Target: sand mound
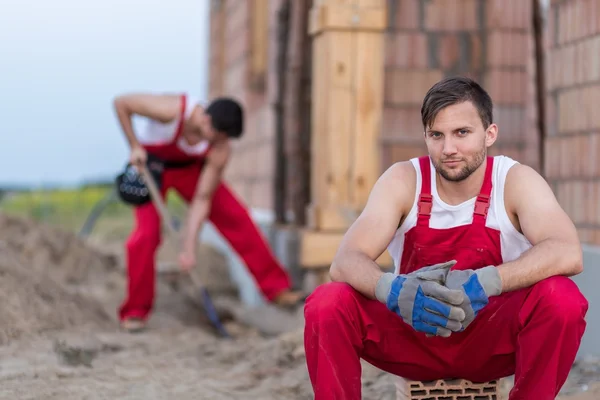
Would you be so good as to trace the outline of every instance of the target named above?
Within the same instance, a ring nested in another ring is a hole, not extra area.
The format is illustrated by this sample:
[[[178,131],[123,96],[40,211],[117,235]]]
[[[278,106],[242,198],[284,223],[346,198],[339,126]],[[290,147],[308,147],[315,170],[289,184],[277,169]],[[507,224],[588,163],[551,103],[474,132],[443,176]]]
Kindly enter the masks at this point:
[[[87,280],[94,272],[104,272],[116,269],[117,261],[114,256],[105,254],[87,244],[72,233],[60,230],[22,218],[0,214],[0,242],[20,255],[26,265],[37,272],[51,274],[53,279],[63,284],[77,284]]]
[[[59,231],[22,219],[0,215],[0,322],[0,344],[5,344],[11,340],[26,335],[34,335],[42,332],[82,325],[98,326],[109,319],[100,306],[94,302],[68,290],[66,284],[79,282],[92,273],[99,273],[116,267],[110,257],[103,255],[88,247],[73,235]]]

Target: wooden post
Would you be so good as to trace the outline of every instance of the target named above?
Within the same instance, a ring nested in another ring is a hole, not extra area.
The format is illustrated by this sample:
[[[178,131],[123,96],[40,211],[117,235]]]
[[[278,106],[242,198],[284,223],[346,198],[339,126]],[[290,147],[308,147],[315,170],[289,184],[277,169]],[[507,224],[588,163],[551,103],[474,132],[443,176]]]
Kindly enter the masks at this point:
[[[383,107],[384,45],[384,33],[387,23],[386,0],[321,0],[313,3],[309,19],[309,32],[313,39],[311,155],[311,190],[312,200],[308,210],[309,222],[300,251],[300,264],[306,267],[329,267],[334,249],[329,247],[338,242],[365,205],[369,193],[379,174],[378,138],[380,133]]]

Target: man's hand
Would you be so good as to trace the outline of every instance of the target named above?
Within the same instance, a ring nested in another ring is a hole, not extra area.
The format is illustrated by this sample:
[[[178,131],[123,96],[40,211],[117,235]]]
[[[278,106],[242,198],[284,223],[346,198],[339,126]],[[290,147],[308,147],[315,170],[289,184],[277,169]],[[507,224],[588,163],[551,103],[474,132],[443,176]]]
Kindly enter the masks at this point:
[[[147,154],[146,150],[142,147],[141,146],[137,146],[132,148],[130,155],[130,163],[135,166],[138,167],[144,166],[147,160]]]
[[[462,327],[461,323],[465,317],[465,313],[458,305],[464,303],[464,294],[460,289],[452,290],[444,286],[445,277],[449,270],[457,262],[452,261],[423,268],[409,274],[397,275],[388,272],[382,276],[376,284],[375,295],[378,300],[386,305],[389,310],[395,312],[408,324],[418,331],[433,335],[445,337],[450,336],[452,331],[459,331]]]
[[[180,267],[183,271],[188,271],[195,267],[196,263],[196,259],[195,252],[193,251],[183,250],[179,255],[179,259],[178,259]]]
[[[464,311],[466,316],[462,324],[464,330],[474,320],[478,312],[488,304],[490,296],[496,296],[502,294],[502,283],[498,269],[494,266],[488,266],[477,270],[454,270],[449,272],[446,278],[446,287],[455,290],[462,290],[464,294],[464,301],[460,306]]]

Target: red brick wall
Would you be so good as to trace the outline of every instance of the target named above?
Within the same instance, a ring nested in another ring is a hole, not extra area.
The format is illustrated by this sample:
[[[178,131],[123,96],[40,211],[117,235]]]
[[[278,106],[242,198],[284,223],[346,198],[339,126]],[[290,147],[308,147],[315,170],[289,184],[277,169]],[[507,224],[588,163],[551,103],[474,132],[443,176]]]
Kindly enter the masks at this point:
[[[600,244],[600,163],[597,159],[600,152],[600,113],[597,108],[600,101],[600,2],[596,0],[551,1],[549,20],[548,43],[549,48],[548,67],[548,136],[545,147],[546,153],[545,171],[548,179],[551,183],[560,203],[578,227],[582,241],[589,243]]]
[[[251,53],[252,0],[220,0],[211,4],[210,98],[220,95],[232,96],[240,100],[245,107],[246,116],[245,131],[242,139],[234,142],[234,153],[231,162],[226,171],[225,178],[239,197],[251,207],[270,209],[273,207],[274,119],[272,104],[274,100],[275,87],[273,66],[275,54],[275,22],[278,0],[269,0],[269,44],[268,48],[269,62],[266,88],[262,85],[252,85],[250,57]],[[214,6],[220,3],[219,7]]]
[[[398,0],[389,3],[389,18],[390,28],[386,36],[386,78],[385,104],[382,134],[382,168],[387,168],[391,163],[424,154],[423,131],[420,118],[421,103],[427,90],[442,77],[457,74],[469,76],[479,81],[489,92],[495,103],[494,116],[500,130],[499,140],[491,150],[492,154],[502,153],[538,168],[537,130],[535,125],[533,43],[531,36],[531,2],[522,0],[433,0],[429,1],[411,0]]]

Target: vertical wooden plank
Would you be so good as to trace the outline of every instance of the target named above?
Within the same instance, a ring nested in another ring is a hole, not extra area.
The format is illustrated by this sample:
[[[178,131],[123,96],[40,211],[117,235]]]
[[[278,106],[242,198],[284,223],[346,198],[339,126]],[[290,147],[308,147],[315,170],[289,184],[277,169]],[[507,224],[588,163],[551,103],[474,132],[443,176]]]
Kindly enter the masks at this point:
[[[311,130],[312,134],[311,145],[312,153],[311,166],[313,172],[311,182],[312,206],[317,207],[326,203],[326,189],[327,163],[329,151],[326,133],[327,127],[327,111],[326,106],[329,102],[329,81],[327,76],[323,73],[328,66],[328,58],[329,49],[327,37],[323,35],[317,35],[313,41],[313,69],[312,74],[313,84],[311,89],[312,107],[312,113]]]
[[[350,138],[352,134],[353,92],[353,69],[354,65],[353,48],[353,32],[339,32],[335,31],[327,34],[330,48],[329,77],[331,84],[329,101],[326,105],[328,122],[324,134],[328,137],[329,147],[327,176],[321,177],[327,179],[327,197],[325,207],[349,204],[350,156]]]
[[[351,185],[352,189],[351,200],[352,208],[358,211],[365,206],[371,189],[379,176],[380,161],[378,140],[381,128],[383,109],[383,94],[384,56],[383,52],[384,42],[379,32],[362,32],[356,34],[355,67],[354,82],[355,90],[353,115],[354,119],[351,150],[352,180]],[[366,58],[364,54],[370,54]]]
[[[251,74],[251,82],[256,85],[262,84],[264,86],[265,75],[268,61],[268,22],[268,0],[252,0],[251,19],[251,58],[250,62]]]

